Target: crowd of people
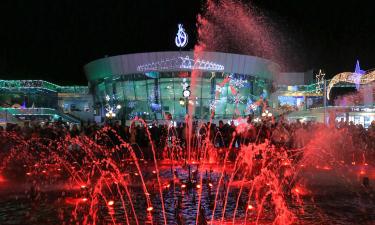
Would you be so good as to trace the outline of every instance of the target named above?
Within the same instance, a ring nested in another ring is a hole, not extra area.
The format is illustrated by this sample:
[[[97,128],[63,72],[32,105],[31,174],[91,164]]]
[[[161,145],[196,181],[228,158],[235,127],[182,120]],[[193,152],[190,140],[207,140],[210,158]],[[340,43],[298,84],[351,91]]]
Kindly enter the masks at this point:
[[[158,158],[169,157],[163,153],[165,148],[179,146],[181,150],[187,148],[187,140],[190,136],[190,148],[198,148],[204,144],[210,143],[212,147],[219,149],[238,149],[242,146],[251,143],[259,144],[269,140],[269,142],[279,148],[290,149],[300,149],[306,146],[315,137],[314,132],[324,130],[328,132],[340,132],[342,139],[333,141],[342,143],[346,151],[358,158],[362,155],[371,158],[375,158],[375,121],[366,129],[361,125],[356,125],[352,122],[338,121],[335,124],[327,125],[310,121],[306,122],[297,121],[293,122],[287,122],[281,118],[278,120],[271,119],[256,121],[250,116],[241,121],[239,120],[231,120],[225,123],[221,120],[216,123],[193,121],[191,130],[186,123],[175,124],[171,121],[166,121],[162,124],[159,124],[155,121],[150,124],[143,123],[135,121],[130,126],[121,124],[119,121],[110,122],[100,125],[93,123],[89,123],[78,125],[75,124],[70,126],[60,120],[53,122],[24,122],[23,126],[15,124],[9,124],[4,128],[0,126],[0,133],[14,133],[18,136],[24,139],[39,138],[47,138],[53,140],[58,140],[67,136],[73,138],[81,136],[85,136],[95,139],[98,132],[105,128],[110,128],[111,132],[109,134],[111,141],[108,145],[112,146],[120,143],[119,138],[145,153],[147,158],[151,143],[150,138],[156,148]]]

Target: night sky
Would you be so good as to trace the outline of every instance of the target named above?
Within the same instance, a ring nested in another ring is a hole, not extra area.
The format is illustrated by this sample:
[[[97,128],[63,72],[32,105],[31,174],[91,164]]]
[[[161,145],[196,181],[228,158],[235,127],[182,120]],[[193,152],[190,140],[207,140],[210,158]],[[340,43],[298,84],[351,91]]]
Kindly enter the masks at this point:
[[[204,1],[194,0],[93,0],[89,1],[77,0],[1,0],[0,5],[0,79],[42,79],[61,84],[87,84],[82,67],[87,63],[100,57],[129,53],[155,51],[175,50],[174,37],[177,30],[177,23],[182,22],[190,36],[190,42],[186,49],[193,49],[196,38],[195,24],[197,14],[202,11]],[[353,71],[356,59],[360,60],[363,69],[375,68],[375,18],[373,1],[295,0],[253,0],[252,2],[274,25],[282,34],[285,45],[283,49],[288,57],[289,71],[300,71],[323,68],[329,77],[343,71]]]

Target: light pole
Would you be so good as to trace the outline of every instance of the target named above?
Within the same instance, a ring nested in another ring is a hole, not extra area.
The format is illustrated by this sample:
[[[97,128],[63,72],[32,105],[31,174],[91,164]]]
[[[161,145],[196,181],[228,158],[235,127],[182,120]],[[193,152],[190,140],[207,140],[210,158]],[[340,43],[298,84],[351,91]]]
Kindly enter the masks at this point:
[[[265,118],[269,117],[272,117],[274,115],[272,113],[267,110],[266,110],[262,113],[262,117],[267,117]]]
[[[181,106],[185,106],[185,113],[188,114],[188,97],[183,97],[185,98],[180,98],[179,103]]]
[[[123,107],[119,104],[115,104],[116,101],[117,103],[117,98],[113,95],[112,99],[109,95],[106,95],[105,99],[106,101],[105,108],[106,112],[105,115],[107,119],[112,120],[115,116],[116,118],[116,112],[117,112]]]
[[[261,115],[263,120],[266,121],[270,121],[272,118],[273,114],[267,110],[266,110],[261,114],[263,115]]]
[[[324,124],[327,124],[327,117],[326,119],[327,115],[327,94],[326,85],[326,81],[324,78],[323,83],[324,81],[323,85],[324,83],[323,87],[324,85],[323,92],[324,90],[323,98],[324,98],[323,102],[324,106],[323,104],[324,108]]]
[[[189,90],[189,86],[187,87],[183,90],[183,96],[185,99],[185,108],[187,116],[188,114],[188,110],[189,98],[191,94],[191,91]],[[180,102],[181,104],[181,99]]]
[[[105,114],[107,118],[111,120],[112,118],[116,117],[116,113],[115,113],[111,111],[110,111]]]

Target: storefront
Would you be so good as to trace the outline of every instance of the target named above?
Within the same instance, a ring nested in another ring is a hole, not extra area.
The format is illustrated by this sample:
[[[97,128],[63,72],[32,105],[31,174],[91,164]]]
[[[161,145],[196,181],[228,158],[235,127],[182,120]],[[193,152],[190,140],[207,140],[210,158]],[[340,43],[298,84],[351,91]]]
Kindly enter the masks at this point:
[[[354,122],[354,124],[360,124],[367,128],[370,126],[372,121],[375,120],[375,108],[371,107],[372,108],[366,107],[349,107],[346,113],[340,113],[336,115],[336,120],[339,121],[343,120],[349,122]]]
[[[294,121],[298,120],[303,121],[309,121],[324,122],[324,118],[326,118],[326,122],[328,122],[331,115],[335,115],[335,120],[338,122],[342,120],[346,122],[352,122],[357,125],[360,124],[366,128],[368,128],[371,124],[371,122],[375,120],[375,106],[357,106],[353,107],[349,106],[329,106],[325,108],[323,107],[310,109],[308,110],[293,112],[286,116],[290,121]]]

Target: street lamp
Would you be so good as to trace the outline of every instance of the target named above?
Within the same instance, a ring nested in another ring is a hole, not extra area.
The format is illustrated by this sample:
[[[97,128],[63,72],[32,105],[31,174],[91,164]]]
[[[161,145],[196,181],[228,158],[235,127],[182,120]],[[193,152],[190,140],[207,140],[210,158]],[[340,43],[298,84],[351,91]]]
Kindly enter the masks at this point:
[[[268,118],[273,116],[273,114],[267,110],[264,110],[266,111],[262,113],[262,117],[264,117]]]
[[[257,123],[261,121],[260,118],[258,118],[258,117],[254,119],[254,122]]]
[[[117,97],[113,94],[113,96],[112,97],[108,95],[105,96],[105,111],[106,109],[105,117],[109,119],[116,117],[116,112],[117,112],[123,107],[119,104],[116,104],[117,100],[118,101]]]
[[[185,97],[185,107],[186,113],[188,116],[188,106],[189,98],[191,94],[191,91],[187,88],[189,88],[189,86],[185,86],[187,87],[184,87],[183,94],[184,99]],[[181,100],[180,103],[181,105]]]
[[[182,98],[180,98],[179,103],[181,106],[185,105],[185,100]]]
[[[110,111],[105,114],[108,119],[112,119],[112,118],[116,117],[116,113],[112,112],[114,111]]]

